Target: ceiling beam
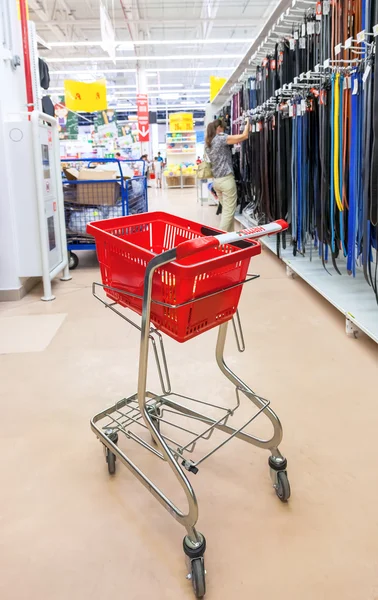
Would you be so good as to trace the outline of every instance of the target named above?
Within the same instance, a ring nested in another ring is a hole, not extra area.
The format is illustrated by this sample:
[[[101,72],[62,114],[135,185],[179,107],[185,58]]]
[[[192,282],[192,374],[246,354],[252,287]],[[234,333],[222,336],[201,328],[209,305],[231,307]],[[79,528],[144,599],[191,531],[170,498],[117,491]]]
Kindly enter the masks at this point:
[[[257,18],[248,18],[240,19],[232,17],[228,18],[217,18],[207,18],[199,20],[208,23],[213,23],[215,27],[222,26],[232,27],[237,26],[247,28],[251,26],[261,24],[261,19]],[[190,19],[174,19],[164,18],[159,20],[153,19],[129,19],[131,24],[149,24],[158,27],[162,25],[180,25],[184,26],[189,25],[198,25],[199,19],[192,18]],[[99,19],[76,19],[75,21],[62,19],[50,21],[50,25],[69,25],[76,24],[84,29],[95,27],[99,29],[100,25]],[[31,0],[30,5],[37,5],[36,0]],[[117,24],[119,25],[118,29],[122,29],[122,21]],[[37,11],[32,10],[40,17],[37,6]],[[46,22],[46,18],[41,20]],[[266,6],[266,4],[261,6]]]
[[[28,5],[32,10],[45,25],[47,29],[53,33],[57,37],[59,41],[67,41],[67,37],[61,28],[63,24],[57,21],[53,23],[50,19],[50,15],[47,14],[44,9],[42,3],[38,2],[38,0],[29,0]],[[38,30],[39,23],[37,23],[37,28]]]

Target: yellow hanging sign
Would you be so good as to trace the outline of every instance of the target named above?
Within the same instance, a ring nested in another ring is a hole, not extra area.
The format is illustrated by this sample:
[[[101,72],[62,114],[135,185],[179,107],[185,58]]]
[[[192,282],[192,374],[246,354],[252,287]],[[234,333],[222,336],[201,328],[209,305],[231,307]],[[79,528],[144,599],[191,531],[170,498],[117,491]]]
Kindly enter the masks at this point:
[[[171,132],[186,131],[193,131],[194,128],[193,115],[192,113],[173,113],[169,115],[169,126]]]
[[[65,96],[65,104],[68,109],[77,112],[94,112],[108,109],[107,108],[106,83],[105,78],[92,83],[88,83],[72,80],[64,80]]]
[[[220,90],[226,82],[228,78],[223,78],[215,76],[210,76],[210,101],[212,102]]]

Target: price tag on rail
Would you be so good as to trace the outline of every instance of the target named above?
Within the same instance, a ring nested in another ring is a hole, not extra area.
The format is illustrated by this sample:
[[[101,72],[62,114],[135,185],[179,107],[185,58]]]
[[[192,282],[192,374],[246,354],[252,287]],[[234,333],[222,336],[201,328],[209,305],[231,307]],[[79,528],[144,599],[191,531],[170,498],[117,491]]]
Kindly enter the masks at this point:
[[[302,38],[299,38],[299,48],[301,49],[305,49],[306,47],[306,39],[304,37],[300,37]]]
[[[304,22],[302,25],[301,36],[304,37],[305,37],[306,33],[306,25]]]
[[[319,0],[316,4],[316,10],[315,14],[316,16],[316,20],[321,20],[322,18],[322,4]]]
[[[361,43],[365,41],[365,30],[363,30],[357,33],[357,43]]]
[[[370,74],[371,70],[371,66],[372,65],[368,64],[363,75],[363,83],[365,84]]]
[[[350,37],[345,41],[345,47],[346,49],[350,49],[352,47],[353,39],[354,38]]]
[[[374,37],[378,36],[378,24],[373,26],[373,31]]]
[[[289,46],[290,50],[295,50],[295,48],[296,40],[294,38],[290,38],[289,41]]]
[[[335,55],[339,55],[341,52],[341,43],[337,45],[336,45],[334,49],[335,53]]]
[[[315,32],[315,23],[313,21],[309,21],[307,24],[307,34],[309,35],[313,35]]]
[[[299,39],[299,32],[298,30],[294,30],[294,39],[297,40]]]
[[[329,15],[330,11],[330,1],[328,0],[324,0],[323,3],[323,15],[325,16]]]

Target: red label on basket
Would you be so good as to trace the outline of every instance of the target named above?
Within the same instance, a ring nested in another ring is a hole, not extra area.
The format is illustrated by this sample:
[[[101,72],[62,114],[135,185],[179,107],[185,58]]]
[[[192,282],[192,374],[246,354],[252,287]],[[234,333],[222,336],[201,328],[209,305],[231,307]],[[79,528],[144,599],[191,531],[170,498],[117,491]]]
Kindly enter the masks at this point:
[[[148,98],[147,94],[137,94],[137,112],[138,124],[139,142],[149,142],[149,119]]]

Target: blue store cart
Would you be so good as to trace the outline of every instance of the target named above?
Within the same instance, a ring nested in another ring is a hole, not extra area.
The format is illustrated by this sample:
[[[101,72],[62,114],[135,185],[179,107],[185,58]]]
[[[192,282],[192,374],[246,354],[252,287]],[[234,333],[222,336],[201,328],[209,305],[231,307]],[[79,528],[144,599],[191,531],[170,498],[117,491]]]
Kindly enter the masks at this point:
[[[70,161],[62,161],[62,176],[65,211],[67,242],[67,247],[69,255],[69,269],[75,269],[80,262],[76,251],[85,250],[95,250],[96,248],[93,237],[86,233],[87,224],[99,220],[148,212],[147,181],[145,174],[145,162],[141,160],[128,160],[83,158]],[[79,170],[86,168],[86,177],[91,176],[89,169],[93,169],[93,179],[78,179],[70,173],[70,166]],[[94,168],[102,165],[104,170],[112,170],[117,172],[116,178],[98,178],[103,176]],[[110,169],[111,162],[115,168]]]

